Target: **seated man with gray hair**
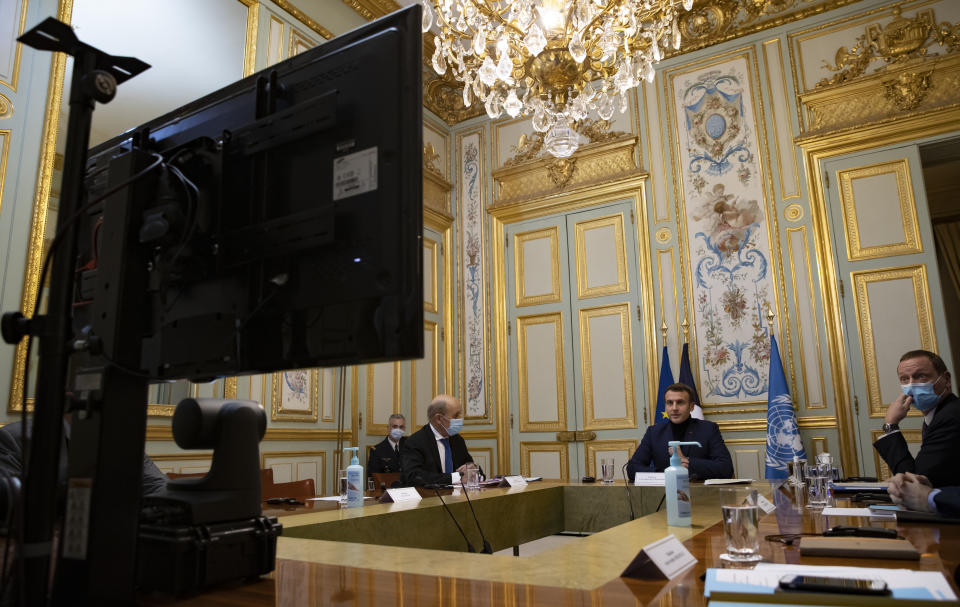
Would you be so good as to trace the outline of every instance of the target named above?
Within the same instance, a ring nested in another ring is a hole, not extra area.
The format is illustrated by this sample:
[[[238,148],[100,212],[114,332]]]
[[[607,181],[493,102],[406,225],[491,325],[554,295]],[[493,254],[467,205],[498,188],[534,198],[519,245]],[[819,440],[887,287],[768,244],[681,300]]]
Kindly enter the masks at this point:
[[[449,395],[439,395],[432,401],[427,410],[428,423],[408,438],[401,452],[404,484],[409,486],[446,485],[458,483],[467,463],[474,463],[463,438],[459,434],[463,424],[461,404],[457,398]]]
[[[407,440],[405,436],[406,430],[405,417],[401,414],[395,413],[388,418],[388,436],[374,447],[368,462],[368,476],[377,473],[402,473],[402,465],[400,457],[401,451]]]

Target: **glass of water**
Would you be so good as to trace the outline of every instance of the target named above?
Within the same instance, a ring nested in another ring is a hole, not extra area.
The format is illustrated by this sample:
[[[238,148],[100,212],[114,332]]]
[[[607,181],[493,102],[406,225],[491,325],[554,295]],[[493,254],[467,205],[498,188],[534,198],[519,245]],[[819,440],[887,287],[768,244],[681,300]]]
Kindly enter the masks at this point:
[[[722,518],[726,553],[720,555],[721,560],[730,563],[754,563],[762,560],[759,548],[759,506],[748,500],[743,502],[733,502],[722,506]]]
[[[467,463],[465,465],[461,480],[464,489],[475,491],[479,490],[479,470],[475,463]]]
[[[807,460],[799,457],[795,457],[792,461],[787,461],[790,478],[789,479],[791,485],[796,486],[801,486],[804,484],[806,475]]]
[[[347,469],[341,469],[338,471],[339,485],[339,503],[342,505],[346,505],[347,501]]]
[[[601,476],[603,484],[613,484],[615,467],[614,460],[611,458],[601,458]]]
[[[809,494],[807,508],[815,509],[824,507],[829,505],[830,497],[830,486],[833,480],[833,466],[829,463],[824,463],[810,467],[809,488]]]

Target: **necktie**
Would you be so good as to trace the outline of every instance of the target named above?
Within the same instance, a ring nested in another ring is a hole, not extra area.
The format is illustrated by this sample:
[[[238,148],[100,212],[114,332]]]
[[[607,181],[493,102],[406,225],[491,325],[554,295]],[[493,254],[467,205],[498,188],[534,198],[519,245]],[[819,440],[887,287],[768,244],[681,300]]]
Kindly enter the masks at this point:
[[[444,469],[444,473],[449,474],[453,472],[453,463],[451,446],[448,438],[441,438],[440,441],[443,445],[445,449]]]
[[[925,421],[922,426],[922,431],[921,435],[923,441],[928,430],[928,426]]]

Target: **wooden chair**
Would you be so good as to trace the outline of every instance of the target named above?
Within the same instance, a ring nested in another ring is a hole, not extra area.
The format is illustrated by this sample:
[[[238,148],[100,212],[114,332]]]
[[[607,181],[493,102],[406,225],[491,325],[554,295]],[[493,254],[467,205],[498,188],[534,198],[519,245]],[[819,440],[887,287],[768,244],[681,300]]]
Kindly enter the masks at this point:
[[[273,483],[270,485],[263,485],[261,488],[261,499],[265,500],[278,497],[299,499],[316,496],[314,479],[305,479],[303,480],[281,483]]]

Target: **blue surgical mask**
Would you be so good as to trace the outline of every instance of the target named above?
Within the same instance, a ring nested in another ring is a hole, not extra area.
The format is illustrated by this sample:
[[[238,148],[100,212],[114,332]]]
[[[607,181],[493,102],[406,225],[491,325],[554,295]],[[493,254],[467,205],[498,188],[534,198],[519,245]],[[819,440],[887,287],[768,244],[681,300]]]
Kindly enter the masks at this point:
[[[450,424],[447,428],[447,434],[450,436],[455,436],[459,433],[463,426],[463,418],[455,418],[450,420]]]
[[[934,391],[934,385],[940,378],[932,382],[921,383],[901,384],[901,388],[904,394],[913,398],[913,406],[921,412],[926,412],[936,405],[942,396]]]
[[[399,428],[392,428],[390,431],[390,437],[395,441],[399,441],[403,437],[405,433],[403,429]]]

